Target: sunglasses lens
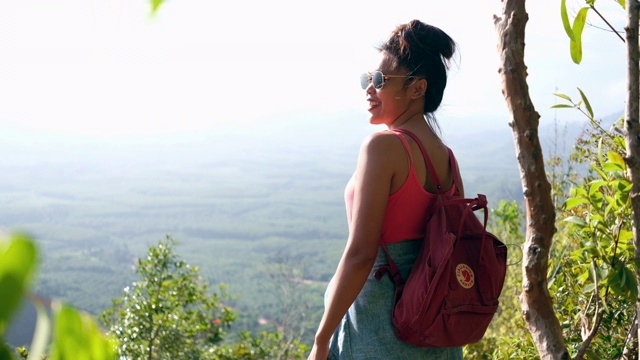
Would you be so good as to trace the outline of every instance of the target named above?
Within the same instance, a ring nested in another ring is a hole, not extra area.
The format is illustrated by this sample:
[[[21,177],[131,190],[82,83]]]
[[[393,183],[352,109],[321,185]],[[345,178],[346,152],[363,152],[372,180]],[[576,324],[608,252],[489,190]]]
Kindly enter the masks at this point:
[[[372,75],[372,82],[374,86],[376,89],[380,89],[383,87],[384,83],[384,77],[383,73],[379,71],[375,71]]]
[[[362,89],[366,89],[368,86],[370,82],[370,77],[368,73],[363,73],[360,78],[361,85]]]

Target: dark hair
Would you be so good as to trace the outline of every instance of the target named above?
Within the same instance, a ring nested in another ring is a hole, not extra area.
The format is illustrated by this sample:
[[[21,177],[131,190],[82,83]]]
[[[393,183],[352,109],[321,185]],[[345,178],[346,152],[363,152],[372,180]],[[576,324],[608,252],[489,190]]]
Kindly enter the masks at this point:
[[[440,106],[447,81],[448,60],[453,56],[457,44],[442,30],[434,26],[426,24],[418,20],[413,20],[405,24],[399,25],[391,34],[387,41],[378,47],[379,51],[385,52],[391,62],[394,69],[403,68],[409,71],[409,75],[416,76],[427,80],[427,88],[424,103],[424,115],[428,116]]]

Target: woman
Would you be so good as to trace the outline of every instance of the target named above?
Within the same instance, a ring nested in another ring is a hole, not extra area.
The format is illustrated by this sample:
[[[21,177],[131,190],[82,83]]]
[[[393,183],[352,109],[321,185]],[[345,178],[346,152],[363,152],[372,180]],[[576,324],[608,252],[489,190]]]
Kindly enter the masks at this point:
[[[387,41],[379,47],[380,62],[376,69],[362,76],[361,80],[369,106],[370,124],[385,124],[389,130],[371,134],[362,144],[355,172],[344,191],[349,227],[349,238],[338,266],[325,294],[325,311],[317,331],[309,359],[462,359],[461,348],[432,349],[416,347],[398,340],[395,336],[391,319],[394,285],[389,276],[384,276],[379,282],[373,275],[376,269],[388,263],[379,245],[385,244],[406,278],[419,249],[420,240],[412,240],[423,236],[425,215],[433,203],[435,193],[463,194],[459,173],[451,171],[455,159],[449,159],[448,149],[436,133],[437,125],[432,114],[440,105],[447,79],[448,61],[455,52],[455,43],[442,29],[414,20],[396,28]],[[424,146],[435,170],[435,177],[430,175],[418,145],[411,137],[399,131],[409,131],[417,136]]]

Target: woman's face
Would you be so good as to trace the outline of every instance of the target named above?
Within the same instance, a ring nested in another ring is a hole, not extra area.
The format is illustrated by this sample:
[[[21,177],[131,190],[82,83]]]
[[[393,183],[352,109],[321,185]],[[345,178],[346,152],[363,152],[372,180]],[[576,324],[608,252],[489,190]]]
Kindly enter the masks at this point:
[[[383,74],[384,81],[381,89],[376,89],[372,80],[365,90],[368,106],[368,110],[371,115],[369,122],[372,124],[384,124],[390,127],[394,121],[407,111],[409,105],[407,96],[406,77],[407,72],[402,70],[393,70],[390,61],[381,52],[377,66],[369,71],[370,78],[375,71],[379,71]]]

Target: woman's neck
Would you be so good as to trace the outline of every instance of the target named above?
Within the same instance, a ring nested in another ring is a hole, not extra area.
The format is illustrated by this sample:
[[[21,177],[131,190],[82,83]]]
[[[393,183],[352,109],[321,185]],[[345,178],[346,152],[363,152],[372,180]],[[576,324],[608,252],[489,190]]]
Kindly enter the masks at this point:
[[[417,110],[411,111],[411,109],[407,109],[407,110],[398,116],[388,127],[391,130],[401,128],[405,128],[407,129],[419,126],[419,124],[425,124],[424,116],[422,112]]]

